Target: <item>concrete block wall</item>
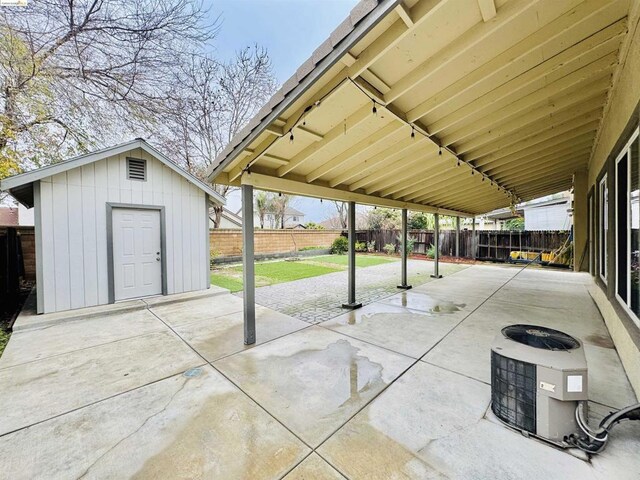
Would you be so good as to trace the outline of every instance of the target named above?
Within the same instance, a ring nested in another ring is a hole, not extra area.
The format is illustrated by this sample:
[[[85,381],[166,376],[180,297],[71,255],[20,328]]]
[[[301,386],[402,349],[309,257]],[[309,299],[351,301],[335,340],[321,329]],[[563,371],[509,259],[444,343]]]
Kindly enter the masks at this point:
[[[329,248],[336,237],[341,235],[341,230],[260,230],[254,231],[255,254],[267,254],[292,252],[307,247],[316,247]],[[242,232],[238,229],[211,229],[210,236],[211,258],[242,255]]]

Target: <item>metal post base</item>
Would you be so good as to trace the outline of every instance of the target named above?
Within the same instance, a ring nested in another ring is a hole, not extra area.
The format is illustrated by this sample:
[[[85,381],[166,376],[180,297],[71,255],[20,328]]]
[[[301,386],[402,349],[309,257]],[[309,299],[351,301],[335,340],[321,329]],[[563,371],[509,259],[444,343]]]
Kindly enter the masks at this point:
[[[344,309],[354,310],[362,307],[362,303],[346,303],[341,306]]]
[[[432,274],[430,276],[431,278],[435,278],[437,279],[442,278],[442,275],[438,275]]]
[[[410,285],[398,285],[397,288],[400,289],[407,290],[412,289],[412,286]]]

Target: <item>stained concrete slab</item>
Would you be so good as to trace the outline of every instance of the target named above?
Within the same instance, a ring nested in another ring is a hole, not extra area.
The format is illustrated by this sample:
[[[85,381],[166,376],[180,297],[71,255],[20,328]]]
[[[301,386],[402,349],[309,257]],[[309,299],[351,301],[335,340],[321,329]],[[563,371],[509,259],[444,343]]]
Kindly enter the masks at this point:
[[[563,331],[578,338],[588,345],[611,347],[612,341],[598,312],[594,312],[590,315],[577,315],[573,310],[517,304],[513,302],[497,301],[494,296],[468,317],[436,347],[424,357],[425,361],[488,383],[490,379],[490,348],[493,340],[503,327],[517,323],[528,323],[546,326]],[[626,377],[620,364],[613,371],[617,379],[626,383]],[[599,377],[599,370],[602,365],[598,362],[589,362],[589,366],[592,370],[592,375]],[[581,302],[591,302],[591,298],[581,298]],[[591,382],[589,387],[594,388]]]
[[[233,335],[216,322],[238,325],[243,302],[227,293],[215,299],[193,298],[176,304],[153,305],[151,313],[162,312],[163,319],[177,331],[173,333],[157,317],[158,331],[144,318],[134,321],[133,337],[115,339],[120,333],[107,327],[122,311],[105,312],[103,325],[88,318],[83,322],[63,320],[69,334],[65,343],[65,328],[32,326],[33,343],[28,330],[17,332],[9,343],[16,339],[16,357],[35,359],[3,368],[0,359],[0,409],[11,414],[0,419],[0,427],[20,430],[0,435],[0,471],[9,478],[79,478],[86,472],[85,478],[283,478],[332,478],[336,473],[353,478],[599,478],[633,478],[640,469],[638,423],[621,424],[614,430],[609,448],[589,464],[537,440],[527,439],[489,418],[488,401],[489,345],[501,325],[534,320],[583,338],[590,365],[592,396],[597,401],[616,405],[630,403],[632,392],[598,311],[539,304],[539,298],[554,298],[546,292],[556,290],[585,304],[593,301],[582,293],[583,275],[526,269],[474,266],[410,292],[455,302],[478,298],[481,305],[453,329],[421,362],[406,370],[415,360],[389,350],[429,345],[430,335],[415,318],[432,319],[427,299],[420,311],[378,302],[353,314],[353,324],[336,322],[331,328],[313,327],[287,334],[291,321],[278,316],[272,330],[283,328],[284,336],[213,363],[226,366],[226,371],[258,404],[208,366],[192,365],[203,361],[184,341],[212,358],[233,344]],[[513,276],[512,293],[531,285],[534,295],[498,300],[492,294]],[[604,415],[607,409],[592,401],[592,414]],[[361,321],[365,316],[377,314],[387,317],[378,322]],[[415,316],[409,325],[394,317],[410,313]],[[315,447],[330,437],[313,455],[302,439]],[[54,333],[49,349],[46,332]],[[301,436],[296,437],[273,417]],[[275,333],[265,328],[265,338]]]
[[[282,476],[310,452],[307,447],[211,367],[205,366],[155,383],[0,438],[0,461],[3,477],[15,480],[41,478],[53,479],[84,478],[93,479],[116,478],[154,479],[162,478],[181,479],[203,478],[226,479],[276,479]]]
[[[462,319],[481,304],[484,300],[484,297],[475,295],[465,295],[458,291],[454,292],[450,291],[445,293],[434,293],[427,291],[406,291],[392,296],[379,301],[382,303],[402,307],[436,316],[446,316],[453,318]]]
[[[36,313],[36,300],[35,291],[33,291],[28,298],[13,327],[13,332],[32,329],[38,329],[43,327],[65,323],[76,320],[82,320],[94,317],[104,317],[112,315],[124,314],[145,309],[147,305],[141,300],[137,299],[118,303],[52,313],[40,315]]]
[[[256,310],[256,343],[250,346],[244,345],[244,333],[243,312],[237,312],[213,318],[201,318],[175,327],[176,332],[205,358],[209,361],[215,361],[225,356],[251,348],[284,335],[309,327],[308,323],[257,305]]]
[[[13,333],[10,341],[0,359],[0,369],[20,364],[91,347],[140,335],[167,330],[166,326],[147,310],[136,310],[102,317],[90,317],[18,331]]]
[[[615,349],[611,348],[604,348],[587,344],[585,347],[585,353],[589,369],[589,399],[607,406],[619,409],[635,403],[638,401],[626,375],[620,359]]]
[[[596,478],[592,469],[587,463],[534,440],[528,439],[506,428],[492,424],[483,418],[490,401],[490,387],[479,382],[439,368],[418,363],[320,447],[319,453],[350,478],[381,478],[398,479],[431,478],[486,479],[492,478],[539,479]]]
[[[627,480],[637,480],[640,475],[640,461],[638,453],[640,452],[640,422],[623,421],[615,426],[610,433],[609,441],[603,454],[592,456],[591,463],[599,477],[604,479]],[[603,417],[609,413],[612,409],[590,402],[589,407],[589,424],[594,427],[598,426]]]
[[[213,297],[220,295],[230,295],[230,290],[215,285],[211,285],[206,290],[199,290],[177,294],[152,296],[143,298],[142,301],[149,307],[169,304]]]
[[[170,332],[157,332],[67,353],[0,370],[0,411],[4,412],[0,419],[0,435],[65,413],[137,387],[162,379],[203,363],[202,359]]]
[[[206,320],[243,311],[243,299],[234,295],[228,294],[224,294],[189,300],[188,302],[179,302],[150,306],[150,310],[161,318],[171,326],[175,328],[199,320]]]
[[[414,292],[426,293],[432,295],[449,295],[453,294],[467,299],[468,295],[475,296],[482,296],[483,300],[490,296],[517,275],[520,270],[512,267],[486,267],[482,266],[463,270],[453,275],[425,284],[413,289]]]
[[[216,362],[214,366],[219,369],[251,397],[311,446],[316,447],[406,369],[415,360],[318,327],[314,326]]]
[[[599,315],[597,308],[590,298],[586,289],[583,285],[558,282],[549,283],[545,286],[538,282],[519,280],[514,280],[507,285],[500,289],[492,298],[493,300],[520,305],[535,306],[571,310],[578,316],[588,316]]]
[[[391,302],[387,303],[383,302],[370,304],[360,309],[354,310],[321,324],[322,327],[383,347],[414,358],[420,358],[461,320],[459,314],[463,314],[467,307],[463,304],[454,304],[450,302],[440,303],[428,296],[429,300],[420,302],[423,306],[429,303],[430,307],[426,307],[431,312],[416,310],[395,306]],[[413,295],[412,298],[419,297],[426,297],[426,295]]]
[[[343,480],[346,478],[333,468],[318,455],[314,452],[308,457],[290,473],[285,476],[283,480]]]

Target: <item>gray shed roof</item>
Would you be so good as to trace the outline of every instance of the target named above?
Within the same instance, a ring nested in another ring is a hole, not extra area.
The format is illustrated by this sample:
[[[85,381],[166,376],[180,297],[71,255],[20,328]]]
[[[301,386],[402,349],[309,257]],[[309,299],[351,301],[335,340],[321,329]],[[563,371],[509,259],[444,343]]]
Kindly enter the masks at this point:
[[[0,183],[0,190],[8,192],[21,203],[29,208],[33,207],[33,183],[44,178],[104,159],[108,157],[139,148],[145,151],[157,159],[162,163],[208,194],[214,203],[224,205],[227,201],[208,185],[190,173],[180,167],[144,140],[139,138],[134,140],[90,153],[74,157],[67,160],[3,179]]]

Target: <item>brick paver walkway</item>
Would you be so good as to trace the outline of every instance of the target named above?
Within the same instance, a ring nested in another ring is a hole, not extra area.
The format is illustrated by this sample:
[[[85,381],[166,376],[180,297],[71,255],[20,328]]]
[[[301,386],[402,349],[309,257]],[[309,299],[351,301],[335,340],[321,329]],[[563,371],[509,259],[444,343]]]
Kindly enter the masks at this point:
[[[257,288],[256,293],[256,303],[313,324],[319,323],[346,312],[340,306],[347,301],[347,270],[325,275],[295,281]],[[367,304],[398,293],[397,286],[400,280],[400,261],[375,266],[358,268],[356,272],[356,298],[359,303]],[[409,283],[415,287],[433,280],[430,276],[433,272],[433,263],[420,260],[409,260],[408,265]],[[447,276],[469,266],[440,263],[440,274]],[[241,296],[242,292],[236,294]]]

